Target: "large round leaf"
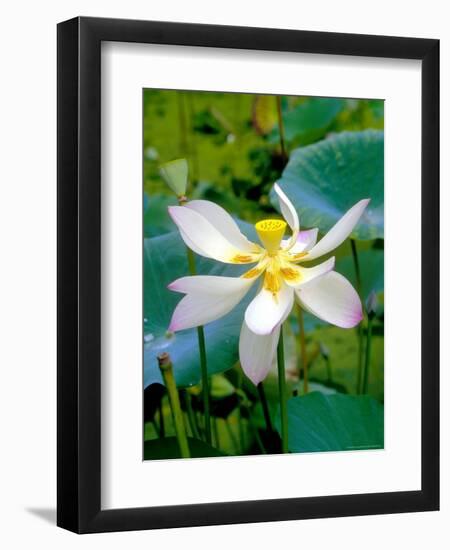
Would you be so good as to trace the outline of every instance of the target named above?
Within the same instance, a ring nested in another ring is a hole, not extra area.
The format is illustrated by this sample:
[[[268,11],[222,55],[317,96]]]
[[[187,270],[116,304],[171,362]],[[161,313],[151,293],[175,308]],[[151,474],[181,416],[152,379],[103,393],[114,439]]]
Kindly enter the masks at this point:
[[[168,213],[168,207],[178,204],[177,198],[174,196],[159,194],[152,194],[149,198],[144,192],[144,237],[152,237],[173,231],[174,225]]]
[[[312,97],[307,99],[290,110],[284,110],[283,114],[284,134],[286,140],[291,141],[295,141],[295,143],[305,145],[323,137],[337,116],[345,106],[345,101],[337,98],[328,98]],[[272,142],[279,139],[278,128],[271,137]]]
[[[186,248],[178,232],[174,232],[144,240],[144,388],[156,382],[163,383],[157,363],[157,355],[165,351],[169,352],[173,363],[175,377],[178,387],[186,387],[199,383],[201,376],[200,372],[197,329],[190,329],[168,334],[167,331],[173,311],[183,295],[166,289],[169,283],[189,273],[186,254]],[[250,291],[246,298],[228,314],[222,318],[204,326],[209,374],[219,373],[231,368],[238,358],[238,340],[246,306],[255,292]],[[237,276],[246,268],[224,264],[196,256],[197,274],[208,275]]]
[[[384,414],[382,405],[374,399],[366,395],[362,396],[335,394],[327,395],[317,392],[313,392],[306,395],[289,399],[287,404],[288,412],[288,435],[289,451],[294,452],[310,452],[379,449],[384,447]],[[277,429],[280,433],[279,416],[276,420]]]
[[[367,130],[360,132],[343,132],[312,145],[294,150],[279,182],[281,186],[299,212],[301,225],[305,227],[318,227],[321,232],[326,232],[344,215],[346,211],[361,199],[370,198],[370,203],[351,235],[355,239],[367,240],[377,238],[383,238],[384,232],[384,135],[382,131]],[[271,197],[272,204],[278,209],[278,199],[272,190]]]

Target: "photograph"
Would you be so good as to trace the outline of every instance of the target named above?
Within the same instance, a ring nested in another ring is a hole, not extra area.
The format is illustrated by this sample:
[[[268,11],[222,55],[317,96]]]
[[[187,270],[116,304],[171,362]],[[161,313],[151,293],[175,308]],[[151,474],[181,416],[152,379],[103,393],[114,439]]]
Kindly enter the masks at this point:
[[[410,550],[449,549],[450,485],[445,465],[450,463],[450,401],[442,389],[450,386],[450,316],[450,219],[444,207],[450,200],[450,172],[450,107],[450,32],[443,1],[407,4],[383,0],[367,7],[357,0],[267,4],[237,1],[217,5],[204,0],[36,2],[5,2],[2,33],[2,129],[5,134],[2,163],[2,339],[3,390],[1,398],[1,548],[10,549],[80,550],[123,549],[230,550],[230,546],[268,550],[293,542],[308,550],[382,550],[399,541]]]
[[[376,99],[294,96],[151,89],[143,89],[143,432],[143,460],[348,451],[372,452],[384,448],[384,100]]]

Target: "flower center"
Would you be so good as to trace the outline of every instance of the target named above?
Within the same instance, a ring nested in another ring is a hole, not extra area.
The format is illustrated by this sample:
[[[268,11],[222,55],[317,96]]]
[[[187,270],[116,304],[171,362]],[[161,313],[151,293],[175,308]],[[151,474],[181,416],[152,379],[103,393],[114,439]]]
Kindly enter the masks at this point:
[[[255,224],[255,228],[261,242],[269,254],[275,254],[279,249],[286,227],[286,222],[275,219],[266,219],[268,220],[263,220]]]

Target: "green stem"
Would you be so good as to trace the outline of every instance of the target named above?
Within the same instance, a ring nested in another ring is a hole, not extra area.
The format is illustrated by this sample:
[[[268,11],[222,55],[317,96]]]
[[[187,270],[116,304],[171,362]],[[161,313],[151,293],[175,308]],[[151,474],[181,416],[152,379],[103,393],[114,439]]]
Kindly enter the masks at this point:
[[[327,381],[328,383],[332,383],[332,372],[331,365],[329,357],[325,358],[327,377]]]
[[[165,425],[163,409],[162,402],[162,398],[161,400],[158,407],[159,417],[159,422],[160,436],[161,438],[165,437]]]
[[[207,443],[211,445],[211,428],[210,409],[209,386],[209,381],[207,365],[206,350],[204,332],[203,326],[197,327],[198,344],[199,350],[202,385],[202,393],[204,413],[205,429],[205,438]],[[191,275],[196,275],[196,267],[194,254],[190,248],[186,247],[189,271]]]
[[[205,433],[206,442],[211,444],[211,428],[210,407],[209,384],[209,380],[207,368],[205,339],[203,326],[199,326],[197,329],[198,341],[200,357],[200,362],[202,382],[202,394],[204,411]]]
[[[356,283],[358,294],[361,295],[361,276],[359,260],[356,245],[356,243],[354,239],[350,239],[351,248],[355,271],[356,279]]]
[[[252,420],[251,411],[247,411],[249,412],[248,419],[249,417],[249,425],[254,435],[256,443],[262,454],[267,454],[267,450],[265,448],[260,436],[258,428]]]
[[[258,392],[262,407],[267,430],[269,433],[273,432],[273,428],[271,420],[270,411],[267,400],[263,384],[261,381],[257,386]]]
[[[276,98],[277,111],[279,131],[280,144],[282,156],[284,161],[286,162],[288,158],[285,142],[284,123],[283,123],[281,103],[281,96],[277,95]]]
[[[192,398],[189,392],[185,390],[185,396],[186,406],[189,424],[194,437],[198,439],[200,439],[200,435],[199,434],[195,416],[192,405]]]
[[[157,434],[160,439],[161,437],[161,433],[160,428],[157,423],[155,418],[154,417],[151,421],[156,434]]]
[[[367,394],[368,392],[369,374],[371,355],[371,342],[372,330],[373,316],[369,314],[368,318],[367,335],[365,356],[364,369],[363,384],[362,393]]]
[[[242,415],[241,404],[239,401],[237,409],[238,426],[239,446],[241,454],[243,454],[245,445],[244,436],[243,422]],[[240,395],[242,389],[242,371],[243,370],[239,369],[238,373],[237,388]]]
[[[303,393],[307,394],[309,390],[308,381],[308,367],[306,347],[305,331],[304,326],[303,312],[301,307],[297,303],[297,316],[299,328],[300,351],[301,359],[300,357],[301,370],[303,374]]]
[[[281,325],[279,340],[277,348],[278,379],[279,383],[280,414],[281,420],[281,428],[282,450],[283,454],[288,452],[288,424],[287,411],[286,386],[284,352],[283,333],[283,329]]]
[[[188,266],[190,274],[191,275],[195,275],[197,274],[196,269],[195,259],[193,251],[190,248],[186,247],[187,253]]]
[[[217,449],[218,448],[220,447],[219,443],[218,426],[218,422],[217,417],[214,416],[212,420],[212,426],[214,439],[214,443]]]
[[[205,440],[204,429],[204,420],[200,412],[198,411],[195,412],[196,425],[200,435],[201,439]]]
[[[179,396],[174,377],[171,360],[169,354],[165,352],[158,356],[158,362],[168,395],[177,439],[179,444],[180,452],[182,458],[190,458],[190,452],[185,427],[183,414],[180,403]]]
[[[361,393],[361,389],[363,372],[363,349],[364,347],[363,338],[362,321],[356,329],[358,341],[358,355],[357,370],[356,393]],[[350,242],[355,272],[356,280],[356,289],[361,299],[362,299],[362,287],[360,267],[358,254],[355,240],[351,239],[350,238]]]
[[[239,447],[237,439],[233,431],[232,427],[230,423],[229,416],[225,421],[226,430],[227,430],[230,441],[232,445],[235,450],[235,454],[239,456]]]

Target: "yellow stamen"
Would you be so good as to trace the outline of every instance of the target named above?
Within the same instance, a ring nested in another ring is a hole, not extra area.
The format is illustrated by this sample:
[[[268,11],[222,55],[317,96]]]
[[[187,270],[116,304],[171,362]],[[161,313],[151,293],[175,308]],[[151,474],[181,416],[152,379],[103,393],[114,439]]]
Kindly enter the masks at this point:
[[[280,280],[277,274],[273,273],[271,270],[267,270],[264,277],[264,288],[269,291],[274,295],[280,290],[281,286]]]
[[[298,261],[308,255],[308,252],[299,252],[301,253],[293,254],[289,254],[289,261]]]
[[[287,280],[291,282],[299,282],[302,278],[302,276],[299,270],[291,267],[281,267],[280,271],[283,277]]]
[[[255,277],[261,274],[263,270],[264,269],[257,268],[255,267],[246,272],[241,276],[243,278],[250,279]]]
[[[233,263],[242,264],[249,263],[257,261],[253,256],[249,255],[239,254],[237,254],[231,258],[231,262]]]
[[[275,219],[267,219],[256,223],[255,228],[262,243],[270,255],[276,253],[279,249],[286,227],[286,222]]]

